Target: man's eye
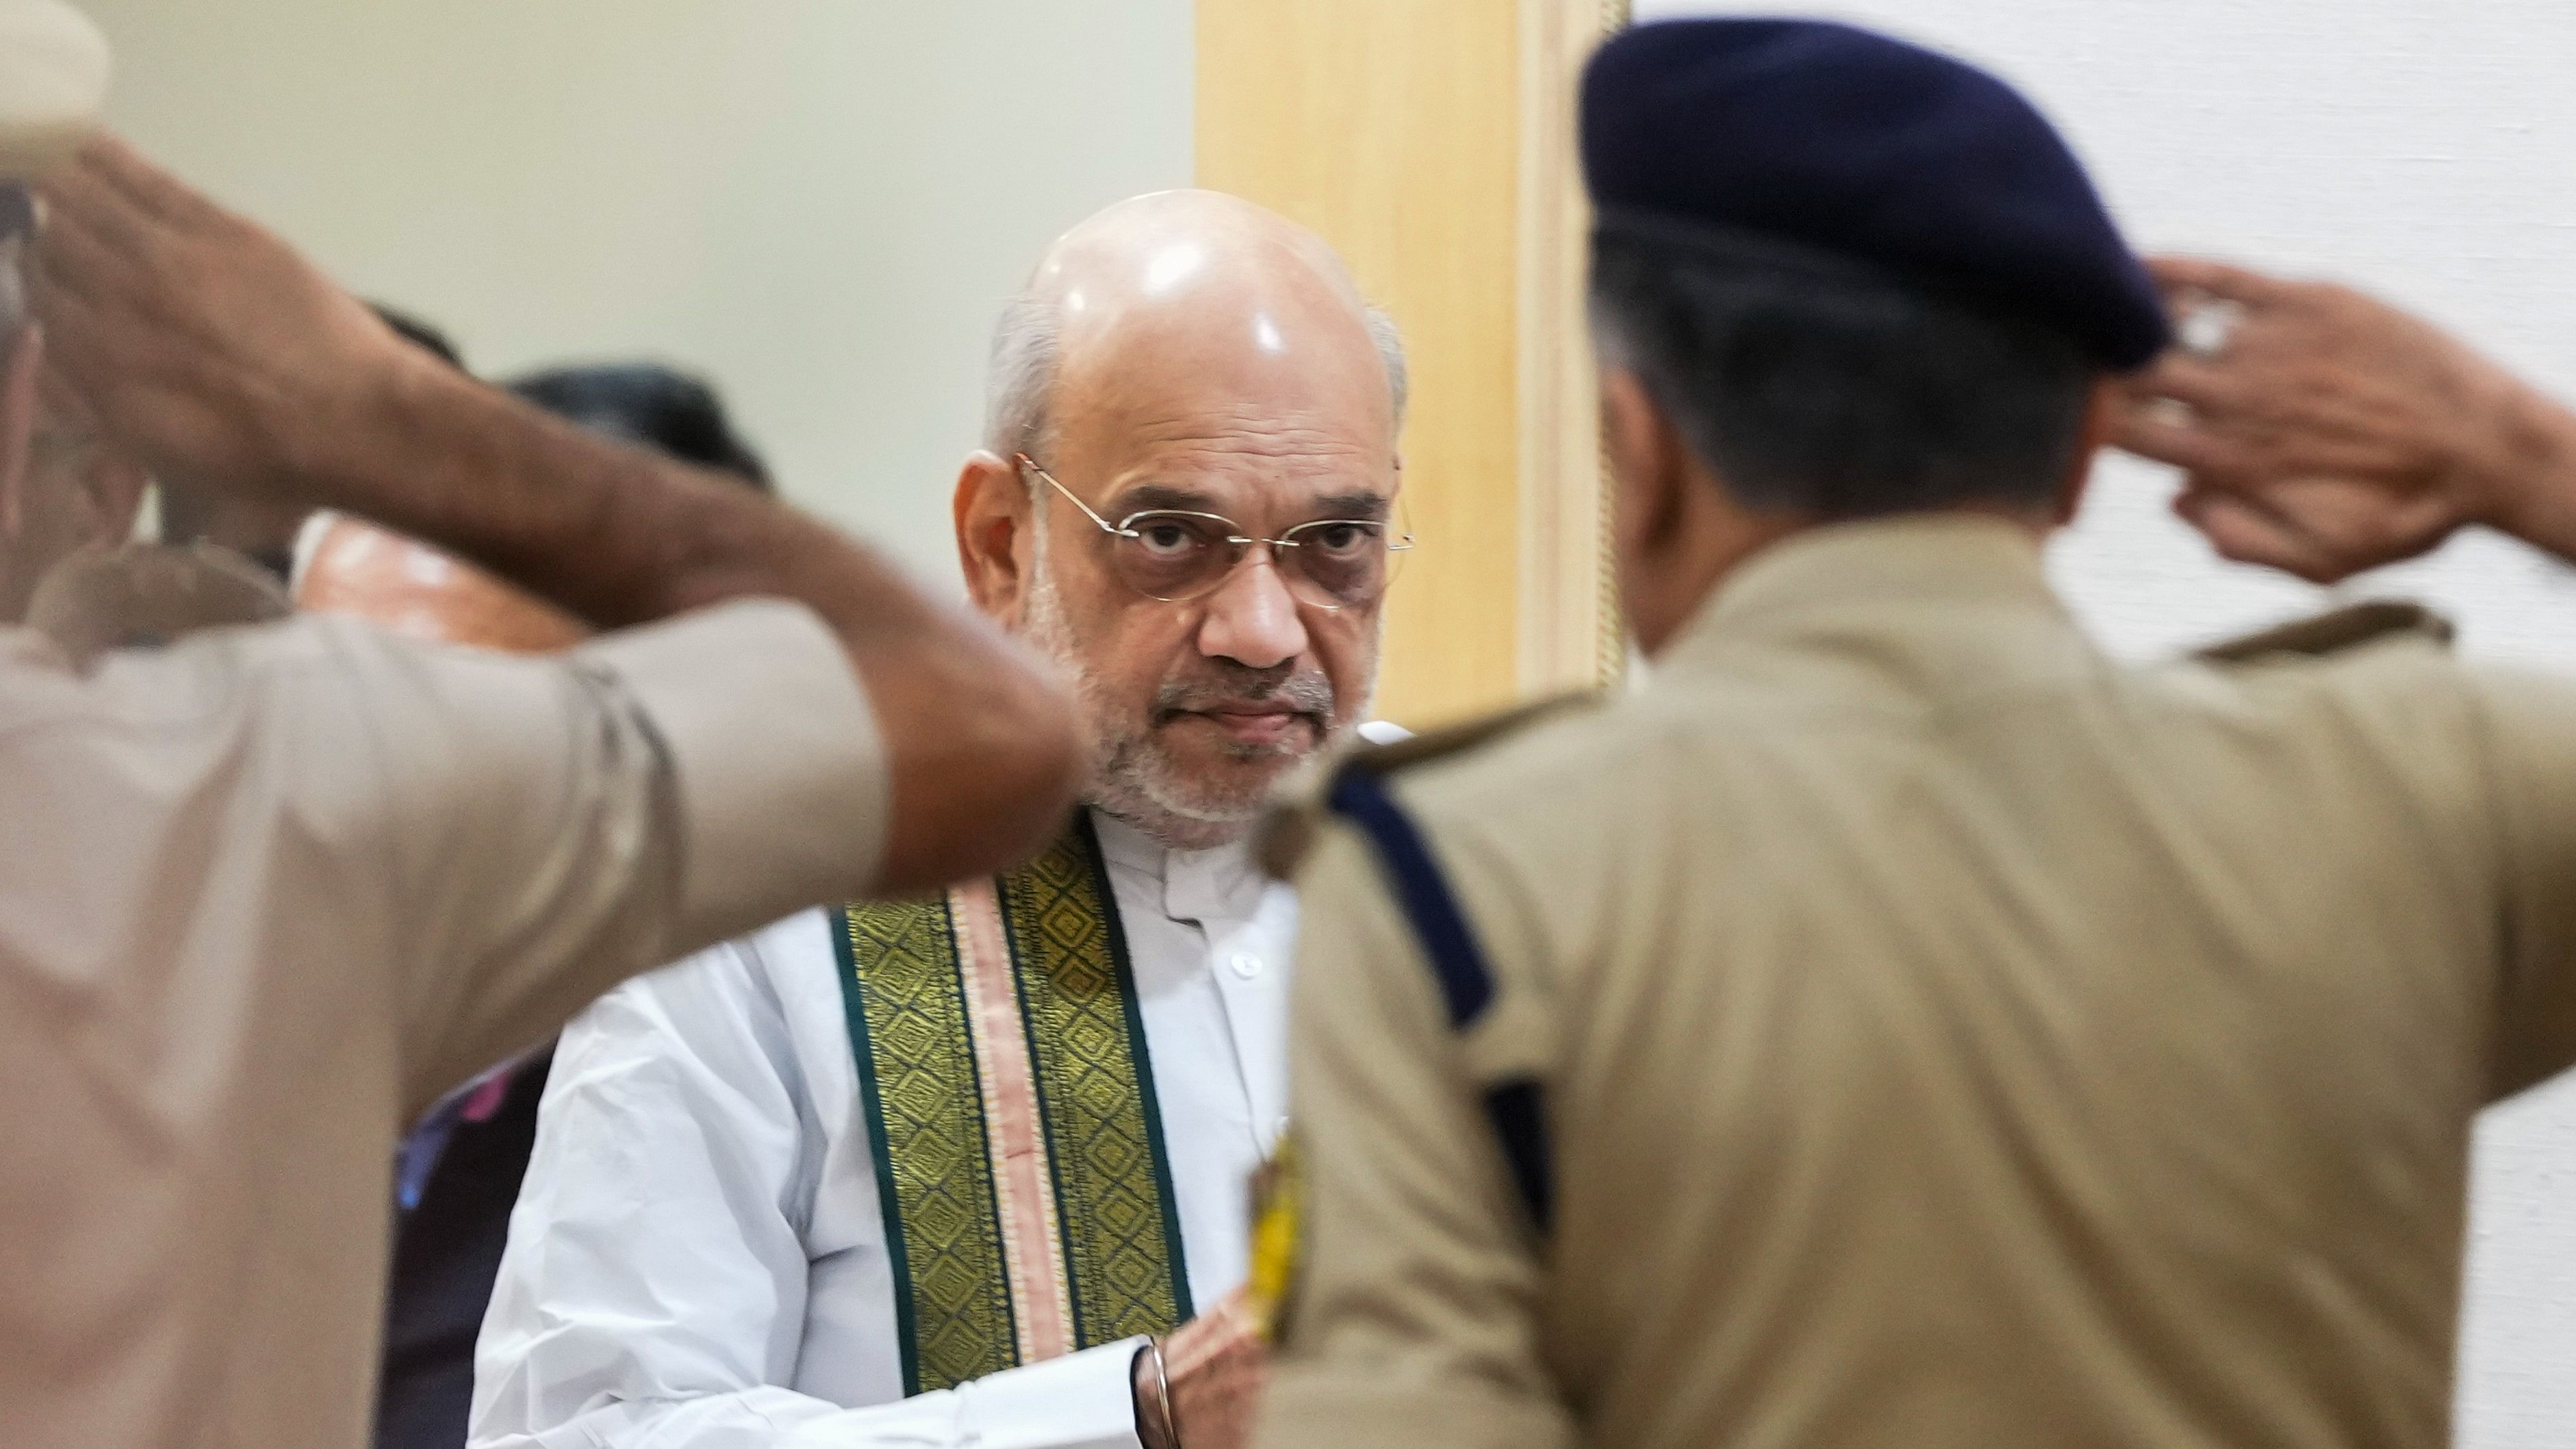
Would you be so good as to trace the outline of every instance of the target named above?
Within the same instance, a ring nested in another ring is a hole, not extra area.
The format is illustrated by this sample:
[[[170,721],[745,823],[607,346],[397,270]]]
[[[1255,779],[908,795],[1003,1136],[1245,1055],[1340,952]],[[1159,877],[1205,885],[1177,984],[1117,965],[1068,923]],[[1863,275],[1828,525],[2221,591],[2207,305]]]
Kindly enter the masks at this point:
[[[1140,524],[1137,529],[1140,544],[1148,551],[1160,554],[1170,554],[1187,552],[1198,544],[1199,540],[1194,530],[1179,521],[1154,521]]]
[[[1348,554],[1365,548],[1375,537],[1375,529],[1359,522],[1333,522],[1308,531],[1312,545],[1332,554]]]

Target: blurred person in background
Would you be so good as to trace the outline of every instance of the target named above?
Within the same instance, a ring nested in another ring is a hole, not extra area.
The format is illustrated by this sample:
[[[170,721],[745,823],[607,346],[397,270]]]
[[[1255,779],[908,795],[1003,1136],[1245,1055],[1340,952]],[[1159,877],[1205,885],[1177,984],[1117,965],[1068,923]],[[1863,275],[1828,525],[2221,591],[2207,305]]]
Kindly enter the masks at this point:
[[[194,1444],[341,1449],[365,1443],[391,1231],[385,1148],[452,1084],[541,1038],[615,981],[815,902],[913,893],[1017,859],[1060,825],[1078,762],[1068,698],[1045,664],[973,615],[932,602],[868,548],[715,475],[573,427],[421,353],[269,233],[205,200],[109,138],[94,138],[40,176],[44,228],[26,271],[28,314],[0,314],[0,515],[28,504],[39,374],[51,365],[99,439],[151,472],[297,514],[326,507],[369,518],[452,551],[605,632],[563,655],[533,659],[433,647],[318,614],[108,653],[77,666],[28,631],[0,630],[0,1026],[9,1122],[0,1144],[0,1441],[18,1449]],[[19,103],[65,95],[64,72],[105,76],[97,32],[58,5],[0,3],[0,157],[26,158],[81,134],[86,119]],[[49,30],[19,45],[29,11]]]
[[[1113,205],[1058,239],[995,329],[985,446],[968,457],[954,489],[955,539],[976,606],[1056,657],[1076,680],[1091,762],[1082,814],[1033,864],[914,902],[803,913],[607,997],[564,1033],[478,1359],[473,1441],[486,1449],[807,1445],[1230,1449],[1240,1443],[1265,1357],[1235,1293],[1247,1267],[1247,1183],[1285,1110],[1278,1031],[1294,899],[1260,879],[1244,838],[1271,786],[1365,718],[1393,552],[1404,364],[1393,334],[1320,239],[1257,206],[1213,193],[1176,191]]]
[[[473,1378],[473,1352],[529,1155],[553,1047],[549,1042],[450,1091],[404,1139],[396,1153],[396,1220],[375,1428],[378,1449],[458,1449],[465,1441]],[[354,616],[422,641],[522,653],[551,653],[578,645],[590,633],[568,614],[442,551],[350,517],[323,512],[307,524],[298,551],[295,597],[300,608]],[[594,431],[649,447],[768,492],[767,474],[750,448],[736,436],[714,391],[703,382],[656,364],[553,368],[510,381],[510,391]]]

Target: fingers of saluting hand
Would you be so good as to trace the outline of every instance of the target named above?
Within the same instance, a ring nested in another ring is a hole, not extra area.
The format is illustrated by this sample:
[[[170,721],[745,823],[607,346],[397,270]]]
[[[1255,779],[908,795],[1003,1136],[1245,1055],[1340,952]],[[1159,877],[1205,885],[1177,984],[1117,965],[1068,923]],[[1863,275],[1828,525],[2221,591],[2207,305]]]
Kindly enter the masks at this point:
[[[2177,294],[2197,294],[2236,302],[2252,309],[2277,300],[2292,284],[2256,271],[2212,259],[2178,255],[2159,255],[2146,258],[2144,263],[2153,279],[2172,297]]]
[[[2170,464],[2191,473],[2233,478],[2253,472],[2255,460],[2242,444],[2206,426],[2200,419],[2157,397],[2132,398],[2118,409],[2108,441],[2116,447],[2152,461]]]
[[[2350,572],[2321,542],[2249,497],[2202,487],[2187,487],[2173,502],[2175,512],[2204,535],[2218,554],[2230,560],[2278,569],[2315,584],[2333,583]]]
[[[130,258],[145,257],[163,238],[169,227],[154,211],[141,205],[111,179],[102,162],[113,153],[104,148],[117,144],[101,136],[86,143],[71,162],[53,169],[35,184],[42,206],[41,246],[62,247],[77,244]]]
[[[73,298],[95,304],[108,295],[129,290],[136,271],[150,264],[135,240],[118,243],[94,213],[74,208],[50,208],[36,245],[29,251],[24,268],[32,305],[39,316],[51,319]]]
[[[100,133],[83,144],[73,165],[62,169],[66,182],[112,192],[124,206],[159,224],[174,227],[196,227],[222,222],[227,214],[112,134]]]
[[[2224,360],[2207,358],[2178,350],[2170,350],[2126,381],[2125,389],[2132,397],[2175,401],[2203,411],[2218,411],[2240,401],[2247,385],[2241,369]]]

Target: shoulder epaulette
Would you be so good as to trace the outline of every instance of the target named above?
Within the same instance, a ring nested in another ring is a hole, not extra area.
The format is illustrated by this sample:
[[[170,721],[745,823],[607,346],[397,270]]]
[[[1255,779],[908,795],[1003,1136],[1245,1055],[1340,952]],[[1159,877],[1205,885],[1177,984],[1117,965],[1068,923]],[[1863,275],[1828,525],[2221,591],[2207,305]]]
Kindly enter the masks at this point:
[[[2232,664],[2285,655],[2323,657],[2385,639],[2411,635],[2447,647],[2456,633],[2450,620],[2417,603],[2393,600],[2376,600],[2357,603],[2201,648],[2192,657],[2211,663]]]
[[[1322,817],[1330,811],[1327,796],[1332,783],[1344,769],[1359,768],[1381,775],[1469,751],[1508,736],[1536,722],[1602,699],[1600,690],[1570,692],[1388,743],[1357,742],[1307,776],[1275,803],[1255,832],[1254,857],[1269,876],[1284,880],[1294,873],[1314,844]]]

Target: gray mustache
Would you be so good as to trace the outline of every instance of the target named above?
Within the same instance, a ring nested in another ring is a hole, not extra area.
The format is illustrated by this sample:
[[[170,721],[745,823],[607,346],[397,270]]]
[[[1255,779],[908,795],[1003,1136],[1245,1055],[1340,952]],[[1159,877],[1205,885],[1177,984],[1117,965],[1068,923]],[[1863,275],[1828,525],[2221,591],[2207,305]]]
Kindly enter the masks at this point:
[[[1204,710],[1225,703],[1244,701],[1279,704],[1300,713],[1329,719],[1336,698],[1330,681],[1320,672],[1296,673],[1243,670],[1230,675],[1165,683],[1155,695],[1154,712],[1157,717]]]

